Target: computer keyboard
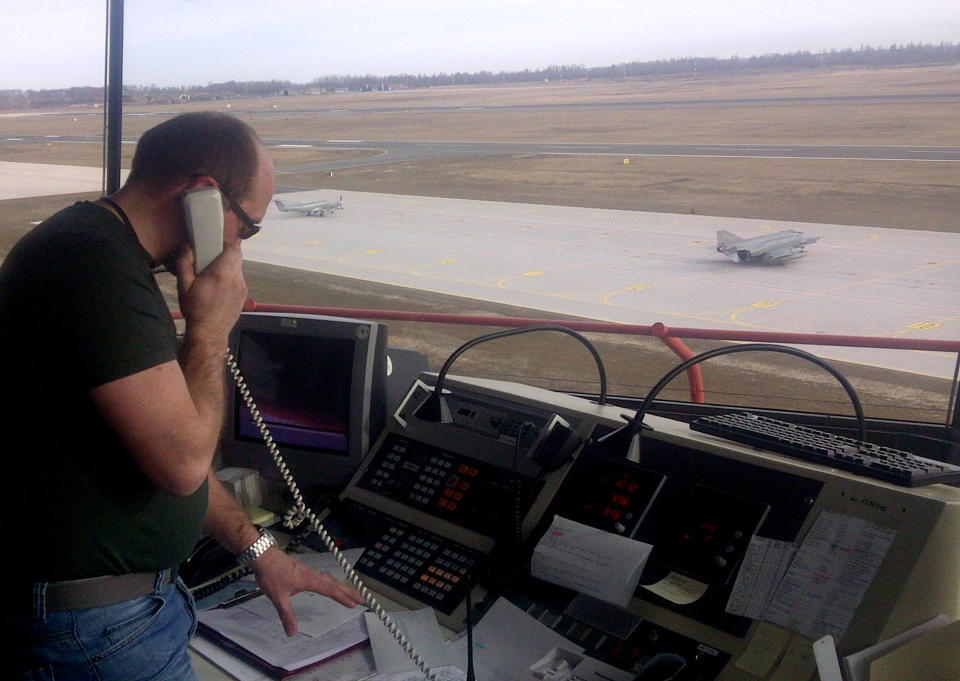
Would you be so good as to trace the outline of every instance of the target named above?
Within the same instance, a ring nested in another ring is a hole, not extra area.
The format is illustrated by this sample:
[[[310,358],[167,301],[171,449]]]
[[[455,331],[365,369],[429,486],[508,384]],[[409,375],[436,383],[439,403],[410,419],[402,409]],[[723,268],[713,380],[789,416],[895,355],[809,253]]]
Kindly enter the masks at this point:
[[[915,455],[908,452],[840,436],[762,416],[743,412],[734,413],[700,417],[689,424],[691,429],[800,459],[829,466],[904,486],[915,487],[936,483],[960,483],[960,467]]]

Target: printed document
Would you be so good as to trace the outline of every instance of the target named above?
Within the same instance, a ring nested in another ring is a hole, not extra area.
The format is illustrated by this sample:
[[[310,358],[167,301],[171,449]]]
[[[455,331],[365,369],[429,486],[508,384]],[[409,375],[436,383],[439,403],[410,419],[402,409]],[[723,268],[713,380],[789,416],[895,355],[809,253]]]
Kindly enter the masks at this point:
[[[814,641],[828,634],[837,639],[841,638],[872,581],[895,536],[896,531],[862,519],[831,511],[823,511],[809,531],[782,581],[765,617],[768,621],[796,632]]]
[[[627,606],[637,586],[640,576],[653,547],[649,544],[587,526],[555,515],[553,522],[534,550],[531,566],[532,576],[623,607]]]

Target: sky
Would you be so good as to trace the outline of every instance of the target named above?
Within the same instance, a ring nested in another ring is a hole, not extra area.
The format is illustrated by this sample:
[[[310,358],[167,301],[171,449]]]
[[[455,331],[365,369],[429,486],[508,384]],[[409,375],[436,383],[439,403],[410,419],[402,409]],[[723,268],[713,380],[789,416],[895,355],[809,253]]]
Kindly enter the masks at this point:
[[[226,81],[277,80],[305,83],[325,75],[382,75],[524,70],[562,64],[592,66],[687,57],[725,57],[919,43],[960,42],[960,3],[956,0],[477,0],[355,0],[349,3],[312,0],[125,0],[124,83],[128,85],[190,86]],[[3,10],[3,39],[0,43],[0,89],[44,89],[103,84],[106,0],[19,0]]]

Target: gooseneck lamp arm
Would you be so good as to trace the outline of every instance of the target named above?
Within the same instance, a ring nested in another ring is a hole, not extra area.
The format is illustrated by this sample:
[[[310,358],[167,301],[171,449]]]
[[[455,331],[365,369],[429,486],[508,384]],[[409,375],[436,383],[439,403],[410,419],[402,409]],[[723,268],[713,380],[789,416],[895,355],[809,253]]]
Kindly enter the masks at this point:
[[[807,360],[823,368],[837,379],[848,394],[856,415],[859,440],[864,441],[866,434],[865,420],[861,402],[854,388],[844,376],[827,362],[813,354],[789,346],[760,343],[747,344],[717,348],[703,352],[679,364],[669,372],[652,387],[633,418],[623,427],[603,437],[598,441],[621,448],[625,448],[635,455],[638,451],[640,434],[643,428],[650,428],[643,423],[646,413],[661,390],[675,378],[689,368],[703,361],[717,356],[742,352],[767,351],[793,355]]]
[[[467,350],[481,343],[491,340],[537,331],[556,331],[572,336],[583,344],[589,351],[593,357],[598,370],[600,385],[598,404],[602,405],[606,404],[607,396],[607,380],[605,368],[598,352],[591,342],[581,334],[567,327],[560,325],[545,324],[527,326],[504,330],[477,337],[463,344],[450,355],[441,368],[438,374],[433,393],[421,407],[425,416],[446,423],[451,422],[451,417],[443,395],[443,384],[447,373],[455,360]]]

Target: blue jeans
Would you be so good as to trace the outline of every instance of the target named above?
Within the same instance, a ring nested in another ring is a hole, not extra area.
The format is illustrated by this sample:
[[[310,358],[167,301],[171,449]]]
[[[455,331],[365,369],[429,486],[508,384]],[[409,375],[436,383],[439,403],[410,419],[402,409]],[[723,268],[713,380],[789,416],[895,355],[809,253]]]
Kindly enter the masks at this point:
[[[41,598],[34,617],[3,615],[3,646],[7,649],[0,663],[0,677],[26,681],[197,681],[187,651],[187,644],[196,629],[196,613],[191,595],[178,577],[176,580],[145,596],[114,605],[71,611],[45,612]]]

